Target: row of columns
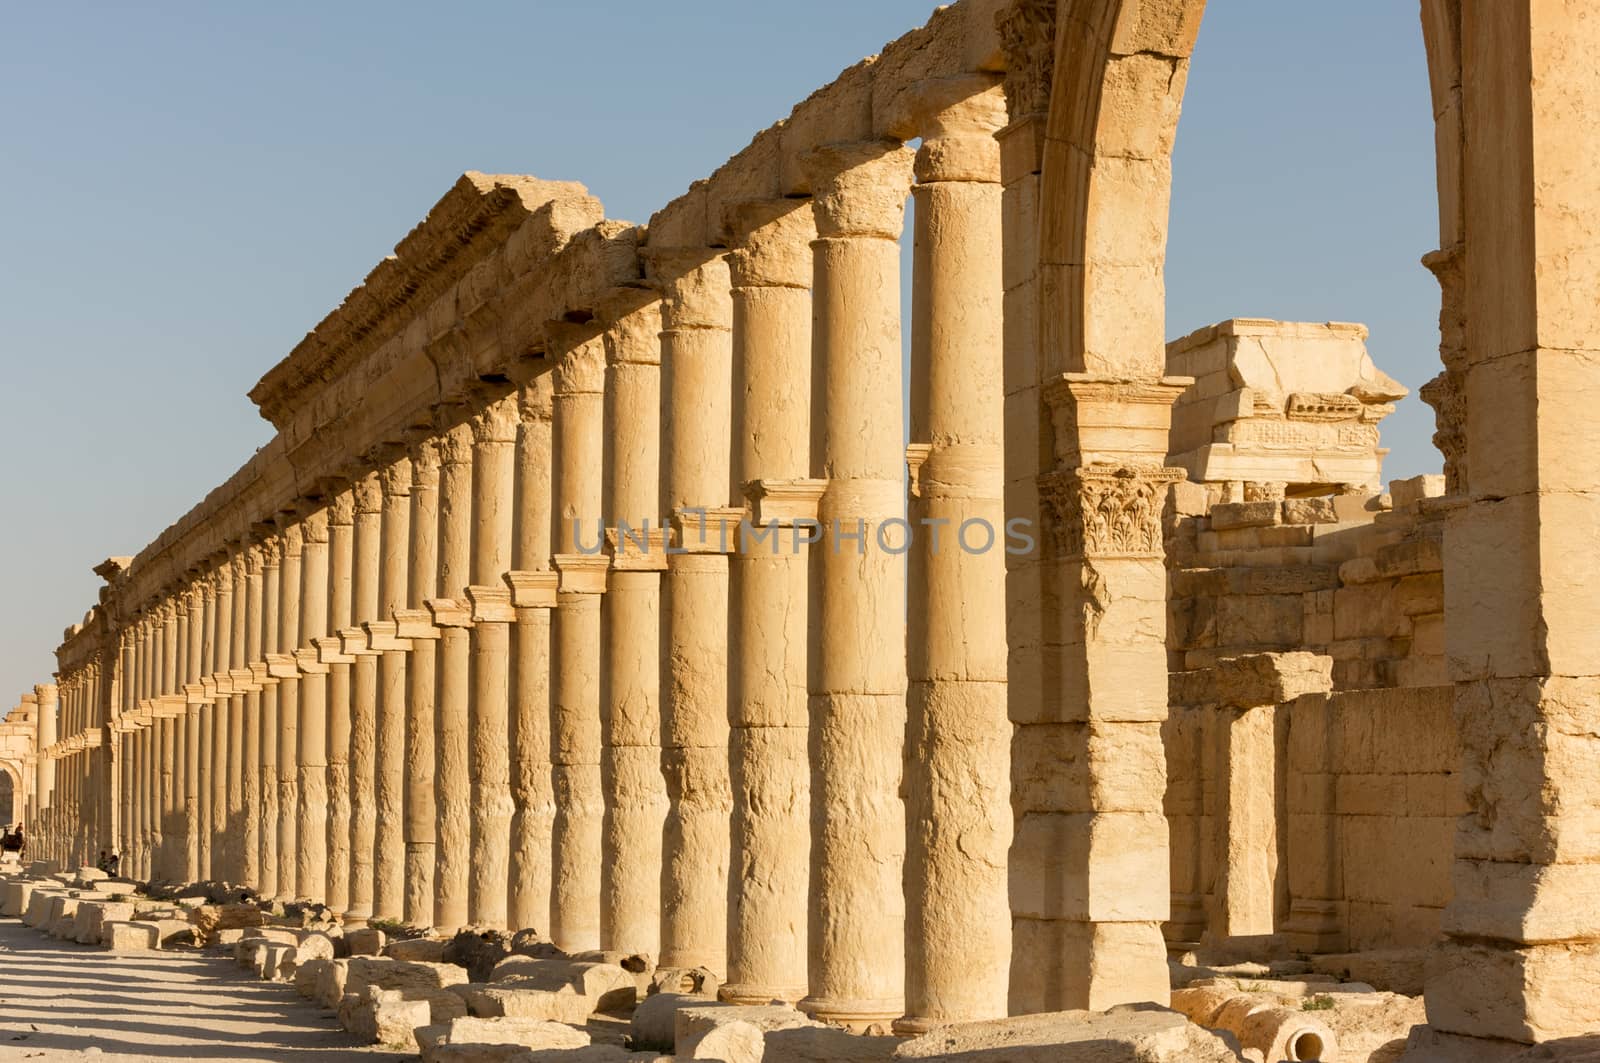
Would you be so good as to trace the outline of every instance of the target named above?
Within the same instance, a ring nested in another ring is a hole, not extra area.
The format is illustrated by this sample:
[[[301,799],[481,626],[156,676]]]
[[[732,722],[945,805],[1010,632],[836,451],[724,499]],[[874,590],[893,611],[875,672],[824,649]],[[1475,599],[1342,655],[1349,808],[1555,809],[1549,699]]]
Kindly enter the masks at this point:
[[[559,947],[649,953],[664,967],[706,966],[724,976],[730,1001],[796,1000],[815,1016],[856,1026],[895,1021],[903,1031],[1004,1014],[1011,950],[1002,439],[1000,89],[985,76],[926,87],[918,151],[887,140],[820,148],[803,157],[811,198],[746,202],[728,212],[729,248],[646,248],[644,288],[621,290],[587,322],[551,324],[544,340],[549,371],[436,410],[435,427],[372,449],[350,473],[232,544],[123,629],[118,840],[140,876],[241,881],[269,897],[323,900],[353,924],[379,917],[450,929],[474,923],[546,929]],[[903,390],[898,251],[908,190],[917,197],[909,451]]]

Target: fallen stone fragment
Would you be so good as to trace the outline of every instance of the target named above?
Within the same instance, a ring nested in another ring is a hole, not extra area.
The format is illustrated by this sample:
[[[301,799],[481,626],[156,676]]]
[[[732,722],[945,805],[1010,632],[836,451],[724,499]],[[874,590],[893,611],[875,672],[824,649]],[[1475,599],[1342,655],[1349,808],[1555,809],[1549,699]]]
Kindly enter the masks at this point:
[[[590,1043],[589,1034],[564,1024],[528,1019],[460,1017],[445,1023],[418,1028],[415,1032],[424,1063],[505,1063],[532,1049],[567,1049],[587,1047]]]
[[[398,991],[370,987],[362,994],[346,994],[339,1004],[338,1012],[341,1025],[352,1034],[368,1042],[397,1048],[416,1049],[415,1029],[429,1025],[429,1004],[421,1000],[408,1000]]]

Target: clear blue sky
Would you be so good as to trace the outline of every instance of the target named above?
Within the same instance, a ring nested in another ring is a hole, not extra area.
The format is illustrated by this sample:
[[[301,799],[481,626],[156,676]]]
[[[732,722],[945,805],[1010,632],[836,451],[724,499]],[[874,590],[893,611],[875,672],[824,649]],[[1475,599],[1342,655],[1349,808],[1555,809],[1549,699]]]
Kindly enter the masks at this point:
[[[642,221],[840,70],[926,19],[929,0],[812,0],[799,7],[746,0],[470,2],[448,8],[406,0],[248,5],[90,2],[8,5],[0,48],[0,360],[5,399],[0,436],[0,711],[52,671],[59,634],[96,600],[94,563],[138,550],[240,465],[271,433],[244,395],[413,226],[463,169],[582,180],[615,217]],[[1178,141],[1169,266],[1169,336],[1233,315],[1368,322],[1377,363],[1413,389],[1436,372],[1436,287],[1416,260],[1437,243],[1426,75],[1416,5],[1392,0],[1215,0],[1199,40]],[[1385,426],[1391,477],[1436,470],[1429,410],[1411,399]]]

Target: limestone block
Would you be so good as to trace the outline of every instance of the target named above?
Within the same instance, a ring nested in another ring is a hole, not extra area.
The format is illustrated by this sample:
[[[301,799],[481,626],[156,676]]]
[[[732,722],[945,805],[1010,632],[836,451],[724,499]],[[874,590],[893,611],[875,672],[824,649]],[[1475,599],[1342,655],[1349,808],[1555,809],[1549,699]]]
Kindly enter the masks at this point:
[[[435,989],[468,983],[468,974],[464,968],[451,964],[400,961],[384,958],[362,956],[349,959],[344,993],[360,996],[370,986],[386,989],[428,988]]]
[[[137,883],[122,881],[105,880],[95,884],[98,891],[115,897],[130,897],[137,892]]]
[[[1079,813],[1087,810],[1145,812],[1159,808],[1167,785],[1160,724],[1125,723],[1121,724],[1040,724],[1017,732],[1012,739],[1012,793],[1017,806],[1035,812]]]
[[[13,881],[0,882],[0,916],[19,918],[26,913],[35,884],[31,881]]]
[[[326,963],[319,971],[314,998],[322,1006],[331,1010],[337,1010],[346,993],[350,961],[345,959],[335,959]]]
[[[108,948],[114,951],[146,951],[155,949],[159,946],[158,929],[155,923],[112,921],[104,924],[102,930],[102,943]]]
[[[1516,948],[1451,941],[1438,946],[1430,955],[1427,972],[1428,1023],[1439,1031],[1525,1042],[1552,1040],[1587,1033],[1600,1027],[1600,944],[1543,945]]]
[[[1220,503],[1212,507],[1209,514],[1212,530],[1219,531],[1242,528],[1265,527],[1279,525],[1281,516],[1280,504],[1277,500],[1265,501]]]
[[[893,1054],[895,1059],[922,1058],[974,1062],[1003,1059],[1008,1063],[1223,1063],[1237,1063],[1238,1057],[1221,1038],[1171,1011],[1116,1008],[1108,1012],[1072,1011],[1039,1014],[949,1026],[902,1043]]]
[[[85,866],[78,868],[74,876],[78,883],[84,885],[95,883],[110,878],[109,874],[97,868]]]
[[[496,965],[490,977],[491,983],[514,981],[519,989],[530,989],[577,994],[592,1002],[592,1010],[601,1011],[633,1006],[637,997],[637,984],[632,974],[615,964],[593,963],[520,956],[510,956]]]
[[[1027,813],[1018,825],[1010,863],[1012,912],[1042,918],[1115,922],[1164,921],[1169,915],[1168,824],[1161,813],[1118,813],[1094,814]]]
[[[876,1063],[893,1059],[895,1048],[900,1042],[898,1037],[854,1034],[835,1026],[793,1028],[770,1031],[765,1034],[763,1051],[759,1057],[761,1063]]]
[[[487,1018],[505,1017],[583,1025],[596,1013],[592,1001],[568,988],[557,990],[526,988],[514,980],[487,985],[471,984],[459,987],[458,991],[472,1016]]]
[[[1045,1011],[1050,1001],[1064,999],[1089,1009],[1104,1009],[1129,1000],[1142,1000],[1165,1004],[1171,990],[1166,968],[1167,947],[1158,922],[1100,923],[1020,917],[1013,922],[1013,947],[1011,1009],[1016,1012]],[[1051,998],[1045,998],[1042,986],[1055,979]]]
[[[430,1024],[429,1004],[423,1000],[408,1000],[398,991],[370,988],[363,995],[346,994],[338,1006],[339,1019],[345,1029],[366,1042],[414,1050],[417,1046],[414,1030]]]
[[[424,1063],[509,1063],[531,1049],[573,1049],[587,1047],[591,1042],[588,1034],[559,1023],[509,1018],[486,1019],[461,1016],[450,1021],[416,1029],[415,1034]]]
[[[718,1006],[714,997],[667,992],[649,995],[635,1008],[630,1020],[630,1043],[636,1050],[651,1049],[671,1052],[674,1046],[676,1035],[676,1014],[682,1009]]]
[[[1302,638],[1303,604],[1298,595],[1264,595],[1229,596],[1217,600],[1218,644],[1225,647],[1254,648],[1288,648],[1299,644]]]
[[[769,1031],[818,1026],[817,1022],[794,1007],[777,1005],[751,1006],[714,1005],[677,1008],[674,1018],[675,1054],[680,1058],[705,1059],[722,1059],[730,1063],[761,1060],[763,1035]]]
[[[440,939],[424,938],[398,940],[390,942],[383,948],[383,955],[395,960],[434,963],[444,962],[443,955],[448,942]]]
[[[570,1049],[536,1049],[514,1056],[515,1063],[673,1063],[672,1057],[656,1057],[647,1053],[637,1054],[613,1045],[593,1045],[584,1048]]]
[[[156,928],[159,947],[164,949],[172,946],[183,945],[192,945],[196,944],[194,927],[186,921],[177,919],[158,919],[151,922]]]
[[[387,939],[383,931],[370,927],[348,930],[344,936],[351,956],[383,956]]]
[[[80,905],[78,931],[75,939],[82,944],[102,944],[105,923],[113,921],[132,921],[134,906],[127,902],[96,902]]]
[[[332,960],[336,954],[333,940],[328,935],[321,933],[307,933],[299,936],[295,946],[294,960],[297,965],[303,964],[316,960]]]
[[[1510,1063],[1514,1060],[1522,1060],[1531,1054],[1526,1044],[1450,1034],[1435,1029],[1429,1025],[1419,1025],[1410,1031],[1401,1060],[1405,1063]]]
[[[284,944],[270,943],[262,947],[259,954],[261,958],[260,976],[265,980],[280,982],[292,982],[297,966],[295,958],[297,946]]]
[[[317,1000],[317,984],[322,979],[324,971],[331,966],[334,961],[328,960],[312,960],[298,965],[294,977],[294,988],[299,995],[308,1000]]]

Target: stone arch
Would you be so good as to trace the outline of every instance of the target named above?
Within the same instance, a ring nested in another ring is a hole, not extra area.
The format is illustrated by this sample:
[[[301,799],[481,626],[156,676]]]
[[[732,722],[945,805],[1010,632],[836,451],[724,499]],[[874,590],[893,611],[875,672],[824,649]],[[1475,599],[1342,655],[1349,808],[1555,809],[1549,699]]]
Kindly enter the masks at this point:
[[[24,790],[21,769],[11,762],[0,760],[0,827],[8,828],[21,819]]]
[[[1586,58],[1600,43],[1593,0],[1547,5],[1481,0],[1420,0],[1435,126],[1441,245],[1423,259],[1441,284],[1441,373],[1422,393],[1435,410],[1453,509],[1446,538],[1446,623],[1468,808],[1457,837],[1457,890],[1444,918],[1448,939],[1429,967],[1428,1015],[1435,1034],[1534,1043],[1581,1032],[1600,1022],[1600,1002],[1561,996],[1559,988],[1600,978],[1600,954],[1569,919],[1582,891],[1545,885],[1593,872],[1593,857],[1573,843],[1585,783],[1550,741],[1514,764],[1496,753],[1508,734],[1555,733],[1600,680],[1600,661],[1584,622],[1600,595],[1587,538],[1600,520],[1600,487],[1584,459],[1600,448],[1600,434],[1586,408],[1600,388],[1600,308],[1591,297],[1600,274],[1600,247],[1586,218],[1600,197],[1599,136],[1590,117],[1600,98],[1600,78]],[[1204,0],[1058,0],[1050,104],[1039,152],[1036,356],[1041,513],[1057,510],[1069,535],[1079,466],[1102,458],[1083,441],[1087,391],[1155,385],[1164,370],[1164,267],[1171,151]],[[1138,925],[1098,914],[1092,896],[1081,907],[1075,974],[1095,992],[1095,971],[1138,951],[1107,932]],[[1043,630],[1091,630],[1064,581],[1045,593]],[[1111,452],[1117,465],[1159,464],[1158,442]],[[1098,866],[1092,838],[1061,863],[1091,881]],[[1542,793],[1546,806],[1510,823],[1532,794]],[[1161,679],[1158,661],[1145,676],[1123,673],[1130,686]],[[1123,752],[1111,773],[1136,771],[1135,753]],[[1092,557],[1067,559],[1099,580]],[[1111,1000],[1129,991],[1108,983]]]

